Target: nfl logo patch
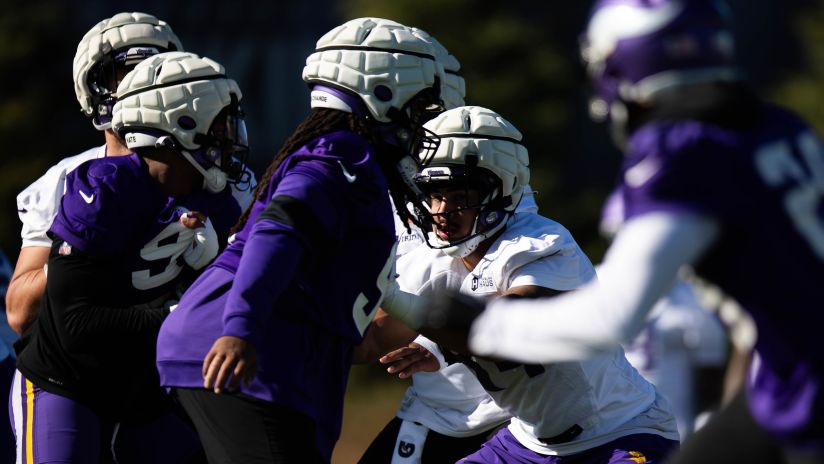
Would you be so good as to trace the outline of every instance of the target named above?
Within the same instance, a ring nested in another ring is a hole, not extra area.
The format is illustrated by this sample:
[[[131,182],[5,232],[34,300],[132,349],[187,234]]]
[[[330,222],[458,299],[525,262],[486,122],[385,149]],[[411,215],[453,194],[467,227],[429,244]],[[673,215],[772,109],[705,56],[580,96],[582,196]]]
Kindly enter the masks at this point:
[[[64,241],[61,245],[58,250],[59,255],[70,255],[72,251],[72,249],[71,245]]]

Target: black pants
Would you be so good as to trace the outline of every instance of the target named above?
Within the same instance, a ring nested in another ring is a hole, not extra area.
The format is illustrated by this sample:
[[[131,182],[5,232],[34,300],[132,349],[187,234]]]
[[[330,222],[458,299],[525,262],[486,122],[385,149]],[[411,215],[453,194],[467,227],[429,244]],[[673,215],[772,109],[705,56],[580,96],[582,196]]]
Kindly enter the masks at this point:
[[[421,458],[421,463],[453,463],[466,456],[480,449],[481,445],[494,435],[500,427],[496,427],[480,434],[468,437],[453,437],[440,434],[430,430],[427,434]],[[373,441],[360,459],[358,464],[386,464],[390,463],[394,454],[399,431],[403,420],[395,416],[385,427]]]
[[[315,425],[310,418],[293,410],[269,402],[235,394],[216,394],[206,389],[189,389],[177,388],[173,393],[191,419],[200,437],[210,464],[324,463],[317,448]]]
[[[717,464],[824,464],[824,453],[805,453],[801,451],[782,449],[775,440],[756,424],[750,413],[744,393],[740,393],[731,403],[710,420],[706,426],[702,428],[682,444],[681,449],[666,463],[673,464],[712,463]]]

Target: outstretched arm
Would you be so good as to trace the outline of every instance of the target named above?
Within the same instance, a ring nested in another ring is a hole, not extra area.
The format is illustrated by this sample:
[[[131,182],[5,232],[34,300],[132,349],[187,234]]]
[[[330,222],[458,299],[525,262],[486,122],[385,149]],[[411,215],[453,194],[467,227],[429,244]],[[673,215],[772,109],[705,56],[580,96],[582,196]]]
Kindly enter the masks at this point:
[[[546,363],[579,360],[613,348],[623,341],[631,339],[642,328],[648,312],[656,301],[667,292],[672,285],[681,266],[695,262],[714,241],[719,233],[719,225],[707,217],[686,213],[649,213],[629,220],[619,232],[604,261],[598,282],[591,282],[580,290],[550,299],[522,301],[495,300],[473,324],[469,339],[469,347],[474,354],[534,363]]]

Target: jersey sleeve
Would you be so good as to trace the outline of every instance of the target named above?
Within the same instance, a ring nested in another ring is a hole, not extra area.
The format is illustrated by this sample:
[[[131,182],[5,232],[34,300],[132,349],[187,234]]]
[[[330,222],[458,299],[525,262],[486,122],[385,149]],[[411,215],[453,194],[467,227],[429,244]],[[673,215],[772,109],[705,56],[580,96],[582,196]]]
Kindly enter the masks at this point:
[[[88,255],[79,250],[64,246],[60,237],[56,237],[49,258],[49,273],[46,292],[49,306],[55,314],[55,318],[64,322],[58,330],[62,332],[63,342],[69,347],[81,347],[96,346],[100,339],[117,340],[125,344],[130,340],[153,340],[163,320],[169,311],[161,307],[154,308],[134,307],[113,307],[99,304],[94,297],[100,293],[99,288],[115,288],[117,284],[114,279],[118,276],[118,272],[114,272],[108,262]]]
[[[279,298],[290,282],[289,278],[283,277],[294,275],[303,256],[323,252],[325,242],[339,241],[342,237],[345,212],[345,193],[338,182],[310,163],[297,164],[281,181],[267,206],[257,219],[245,244],[234,283],[230,291],[223,316],[224,324],[223,335],[243,338],[256,345],[260,344],[271,314],[272,303]]]
[[[510,277],[508,288],[523,286],[537,286],[562,291],[576,289],[595,278],[595,271],[590,261],[582,251],[576,248],[564,253],[547,256],[535,261],[528,263],[513,271]]]
[[[112,256],[120,254],[122,250],[146,225],[141,225],[145,220],[153,198],[157,196],[159,191],[144,180],[139,164],[103,159],[99,161],[83,164],[66,176],[66,189],[50,231],[69,243],[74,247],[90,255],[102,256],[107,255]]]
[[[50,168],[47,172],[23,190],[16,198],[18,215],[22,225],[21,231],[22,247],[34,246],[51,247],[51,240],[47,234],[57,212],[64,192],[67,173],[72,171],[79,165],[91,159],[98,157],[101,152],[105,153],[103,147],[96,147],[80,154],[66,158]]]

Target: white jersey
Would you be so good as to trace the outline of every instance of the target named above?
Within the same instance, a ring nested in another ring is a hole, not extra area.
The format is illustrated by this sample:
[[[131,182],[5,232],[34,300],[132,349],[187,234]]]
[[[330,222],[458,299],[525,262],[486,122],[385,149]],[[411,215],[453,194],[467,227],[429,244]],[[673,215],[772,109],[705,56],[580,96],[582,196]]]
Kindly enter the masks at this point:
[[[548,455],[567,455],[577,453],[630,434],[651,433],[677,440],[678,435],[674,418],[651,384],[642,378],[626,360],[621,349],[617,349],[586,361],[538,365],[526,365],[513,362],[496,362],[475,358],[459,361],[447,352],[443,355],[452,362],[464,362],[474,370],[478,379],[498,405],[513,416],[509,429],[522,444],[533,451]],[[495,297],[514,287],[533,285],[559,290],[572,290],[595,278],[595,271],[568,231],[558,223],[536,214],[515,214],[502,235],[490,248],[472,272],[467,271],[460,260],[450,257],[441,251],[420,247],[398,260],[399,284],[402,290],[421,294],[434,286],[445,286],[469,295],[487,298]]]
[[[463,363],[454,363],[437,372],[430,373],[422,372],[412,376],[413,385],[407,390],[397,414],[402,419],[416,422],[440,434],[455,437],[473,436],[491,429],[510,419],[511,415],[495,404],[493,399],[480,384],[474,374]],[[408,231],[395,214],[395,224],[398,241],[396,253],[398,259],[422,245],[426,249],[424,233],[417,227],[411,224]],[[522,199],[516,210],[517,214],[537,213],[538,207],[535,201],[533,190],[526,184]],[[419,337],[417,341],[429,347],[424,337]]]
[[[77,155],[65,158],[50,168],[47,172],[26,188],[17,197],[18,214],[22,224],[21,235],[22,247],[36,246],[43,247],[51,247],[51,239],[46,235],[57,213],[62,198],[65,192],[66,175],[88,160],[106,157],[106,144],[85,151]],[[238,190],[232,184],[232,192],[242,211],[246,209],[253,201],[252,192],[256,183],[251,171],[247,168],[250,178],[249,187],[243,190]]]
[[[44,174],[20,193],[17,197],[18,214],[22,224],[21,234],[22,242],[22,247],[34,246],[51,247],[51,240],[46,234],[50,227],[56,214],[65,191],[65,182],[67,174],[86,161],[106,157],[106,146],[102,145],[88,150],[77,155],[65,158],[61,160]]]

